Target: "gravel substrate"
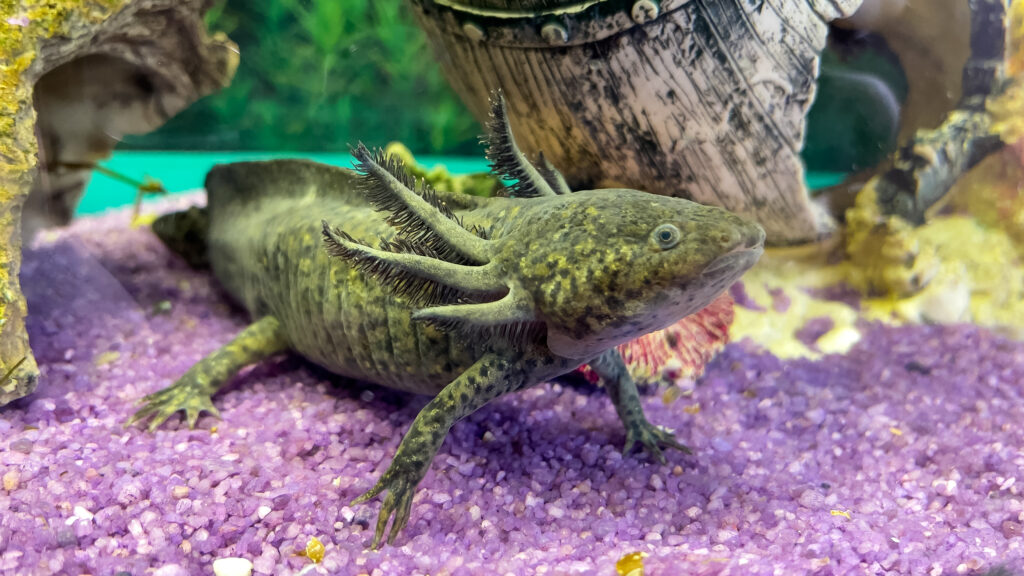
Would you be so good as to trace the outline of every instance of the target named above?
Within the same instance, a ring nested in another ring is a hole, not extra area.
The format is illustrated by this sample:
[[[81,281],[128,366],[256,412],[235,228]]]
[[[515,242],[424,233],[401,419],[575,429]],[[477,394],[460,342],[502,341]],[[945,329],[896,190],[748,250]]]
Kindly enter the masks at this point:
[[[38,393],[0,410],[0,573],[23,576],[58,574],[211,575],[213,559],[230,556],[251,559],[257,574],[296,574],[304,569],[333,574],[615,574],[616,560],[631,552],[644,552],[647,576],[687,574],[952,574],[981,572],[1001,563],[1021,566],[1022,505],[1024,346],[972,327],[865,327],[865,337],[848,355],[782,362],[747,342],[730,344],[693,391],[667,407],[656,395],[644,399],[649,420],[676,429],[695,456],[670,453],[667,466],[652,464],[641,455],[619,456],[625,435],[605,394],[593,388],[546,385],[502,399],[456,425],[418,491],[409,525],[395,546],[376,553],[366,549],[380,500],[353,508],[346,506],[383,472],[404,431],[426,400],[363,384],[339,383],[291,355],[253,368],[215,400],[225,419],[201,418],[199,430],[189,431],[175,418],[155,433],[122,426],[140,396],[168,385],[194,362],[232,337],[246,322],[205,274],[191,271],[144,229],[130,230],[125,212],[78,222],[26,254],[22,280],[30,301],[29,329],[43,374]],[[323,542],[327,552],[318,566],[299,554],[313,536]]]

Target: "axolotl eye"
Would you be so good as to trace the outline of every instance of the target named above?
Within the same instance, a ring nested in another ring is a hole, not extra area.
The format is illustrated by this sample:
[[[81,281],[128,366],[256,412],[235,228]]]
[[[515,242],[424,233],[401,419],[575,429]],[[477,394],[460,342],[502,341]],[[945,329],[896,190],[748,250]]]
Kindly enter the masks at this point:
[[[681,234],[678,228],[671,224],[666,223],[658,226],[652,233],[652,237],[655,243],[660,249],[665,250],[671,249],[678,244],[681,238]]]

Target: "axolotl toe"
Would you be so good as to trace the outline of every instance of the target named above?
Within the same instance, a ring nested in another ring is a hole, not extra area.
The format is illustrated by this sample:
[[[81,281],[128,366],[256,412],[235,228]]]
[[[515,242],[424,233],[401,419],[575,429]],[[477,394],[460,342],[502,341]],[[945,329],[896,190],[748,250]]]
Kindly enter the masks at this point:
[[[631,339],[668,326],[706,306],[759,259],[765,236],[761,227],[722,209],[634,190],[610,189],[571,192],[560,174],[542,158],[534,165],[520,152],[510,132],[502,97],[494,98],[488,156],[497,174],[514,183],[504,197],[486,198],[436,191],[412,179],[397,160],[358,146],[355,171],[295,159],[218,166],[207,176],[208,206],[158,220],[153,227],[167,242],[203,238],[207,259],[216,277],[256,320],[236,338],[195,365],[173,385],[143,399],[147,403],[130,421],[152,417],[151,430],[180,409],[192,426],[202,411],[216,412],[210,397],[243,367],[283,351],[293,351],[335,373],[433,397],[412,422],[387,470],[354,504],[386,493],[374,533],[373,546],[393,541],[409,520],[413,495],[452,425],[497,397],[558,377],[586,363],[600,376],[626,430],[625,453],[637,444],[663,462],[662,448],[686,449],[672,434],[649,423],[642,411],[637,389],[615,347]]]

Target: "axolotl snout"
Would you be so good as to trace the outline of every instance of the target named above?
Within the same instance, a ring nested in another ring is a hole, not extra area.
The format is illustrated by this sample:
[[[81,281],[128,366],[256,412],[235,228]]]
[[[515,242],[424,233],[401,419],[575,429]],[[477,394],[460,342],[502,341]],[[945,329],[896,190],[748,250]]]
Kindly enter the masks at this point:
[[[488,155],[497,173],[512,182],[508,197],[483,198],[434,190],[413,180],[395,159],[358,147],[356,172],[304,161],[237,163],[214,168],[207,178],[208,206],[158,219],[153,228],[168,245],[185,252],[200,247],[219,281],[252,315],[255,321],[230,343],[201,360],[173,385],[150,396],[132,422],[152,416],[151,429],[180,409],[193,426],[202,410],[216,413],[210,397],[241,368],[283,351],[293,351],[335,373],[433,397],[413,421],[388,469],[354,504],[386,492],[372,543],[392,542],[409,520],[413,494],[452,425],[497,397],[555,378],[587,363],[599,375],[626,430],[625,453],[638,443],[663,462],[662,446],[687,450],[670,432],[652,425],[642,412],[636,386],[614,346],[671,324],[707,305],[759,259],[765,236],[760,226],[719,208],[632,190],[570,191],[561,175],[542,158],[533,165],[519,151],[510,132],[502,98],[494,100]]]

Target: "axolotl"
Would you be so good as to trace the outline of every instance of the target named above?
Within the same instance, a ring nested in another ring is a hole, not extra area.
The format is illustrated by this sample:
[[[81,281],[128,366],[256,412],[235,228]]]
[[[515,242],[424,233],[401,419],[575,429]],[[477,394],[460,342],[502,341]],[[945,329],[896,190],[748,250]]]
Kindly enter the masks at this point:
[[[151,431],[179,410],[192,427],[203,410],[218,415],[210,397],[243,367],[290,350],[334,373],[405,391],[434,396],[411,423],[386,471],[352,505],[360,504],[386,491],[371,546],[392,543],[408,521],[414,493],[452,425],[497,397],[543,383],[587,364],[598,374],[625,428],[625,455],[637,444],[663,463],[662,447],[690,451],[669,432],[650,423],[643,414],[637,388],[615,346],[668,326],[706,306],[759,259],[766,235],[760,226],[720,208],[629,189],[570,190],[564,178],[540,155],[534,164],[517,147],[501,95],[492,98],[488,155],[494,172],[510,183],[504,195],[486,198],[435,190],[409,176],[397,160],[358,145],[355,171],[296,159],[218,165],[206,176],[207,206],[161,217],[152,227],[165,242],[198,262],[207,260],[215,276],[255,320],[234,339],[197,363],[174,384],[149,396],[130,422],[151,418]]]

